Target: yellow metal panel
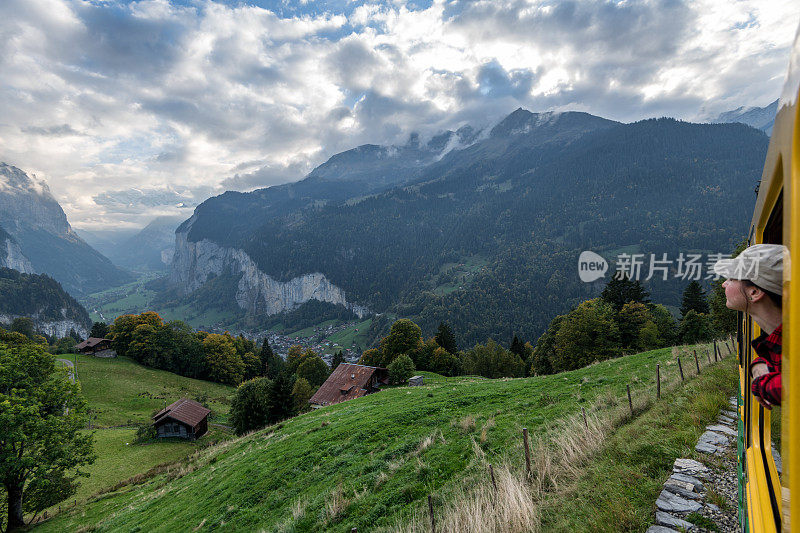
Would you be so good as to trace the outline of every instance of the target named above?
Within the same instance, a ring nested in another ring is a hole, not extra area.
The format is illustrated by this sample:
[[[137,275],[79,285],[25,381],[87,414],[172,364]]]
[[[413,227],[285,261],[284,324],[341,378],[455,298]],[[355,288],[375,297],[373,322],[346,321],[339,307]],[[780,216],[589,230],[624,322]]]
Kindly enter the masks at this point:
[[[800,510],[800,467],[800,359],[797,355],[800,344],[800,283],[792,283],[792,280],[800,280],[800,260],[790,261],[788,276],[784,275],[784,309],[784,348],[782,356],[782,387],[783,391],[782,408],[782,446],[784,498],[784,531],[790,531],[789,517],[793,514],[797,517]],[[787,150],[789,164],[785,165],[788,175],[785,180],[784,209],[785,216],[784,235],[784,243],[795,258],[800,258],[800,252],[793,245],[796,240],[793,236],[800,236],[800,163],[800,125],[797,102],[798,88],[794,87],[795,98],[792,106],[785,111],[793,123],[790,145]],[[789,496],[795,493],[795,499]]]

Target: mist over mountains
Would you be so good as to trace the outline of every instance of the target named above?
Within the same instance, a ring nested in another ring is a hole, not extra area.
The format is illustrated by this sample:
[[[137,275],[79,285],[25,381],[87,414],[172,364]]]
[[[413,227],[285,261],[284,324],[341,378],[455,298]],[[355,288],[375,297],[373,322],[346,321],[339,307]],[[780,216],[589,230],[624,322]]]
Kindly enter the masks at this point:
[[[29,175],[22,170],[4,163],[0,163],[0,225],[13,239],[24,257],[36,273],[45,273],[56,279],[70,294],[78,296],[131,281],[131,276],[114,265],[109,260],[79,237],[71,227],[63,210],[51,193],[46,183]]]
[[[622,124],[585,113],[531,113],[520,108],[488,131],[461,136],[456,131],[434,146],[445,146],[458,135],[458,145],[447,151],[413,143],[399,149],[366,145],[335,156],[299,182],[246,193],[228,192],[200,204],[191,218],[178,228],[171,278],[182,295],[201,294],[208,283],[220,306],[239,309],[254,328],[281,295],[270,293],[266,286],[300,289],[310,298],[335,293],[339,303],[415,318],[429,333],[440,320],[450,321],[465,342],[510,338],[515,332],[534,340],[552,316],[600,290],[577,280],[576,261],[581,249],[611,254],[621,249],[676,254],[682,251],[729,252],[744,236],[754,200],[751,191],[759,177],[769,138],[762,132],[742,124],[694,124],[665,119]],[[649,284],[655,300],[675,304],[686,280]],[[312,286],[306,275],[319,274]],[[290,306],[302,303],[294,293]]]

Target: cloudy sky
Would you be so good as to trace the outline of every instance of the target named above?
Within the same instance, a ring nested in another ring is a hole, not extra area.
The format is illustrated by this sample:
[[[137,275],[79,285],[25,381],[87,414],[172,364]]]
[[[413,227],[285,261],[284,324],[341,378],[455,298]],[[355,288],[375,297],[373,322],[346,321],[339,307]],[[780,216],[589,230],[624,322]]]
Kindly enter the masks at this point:
[[[797,0],[745,0],[563,1],[517,0],[322,1],[100,0],[3,0],[0,4],[0,159],[46,180],[77,229],[141,226],[160,214],[191,213],[190,206],[226,189],[246,190],[297,180],[333,154],[364,143],[403,143],[413,130],[425,135],[469,124],[480,126],[493,123],[520,106],[532,111],[579,110],[626,122],[660,115],[696,121],[743,105],[766,105],[779,96],[800,14]]]

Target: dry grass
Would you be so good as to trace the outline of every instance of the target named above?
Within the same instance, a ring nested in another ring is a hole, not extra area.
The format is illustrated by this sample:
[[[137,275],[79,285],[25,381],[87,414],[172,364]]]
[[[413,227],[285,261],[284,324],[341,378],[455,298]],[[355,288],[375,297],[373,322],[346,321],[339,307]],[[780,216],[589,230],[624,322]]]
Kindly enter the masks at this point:
[[[305,513],[307,502],[306,500],[301,498],[292,503],[291,510],[292,517],[295,521],[301,518]]]
[[[384,483],[388,480],[389,476],[385,471],[380,471],[376,477],[374,485],[376,489],[378,488]]]
[[[436,513],[436,530],[445,533],[509,533],[538,532],[538,516],[536,504],[528,488],[525,477],[519,470],[505,465],[494,468],[498,491],[493,490],[490,484],[468,492],[461,491],[440,510]],[[419,533],[431,531],[428,513],[419,511],[408,524],[394,529],[399,533]]]
[[[342,484],[341,483],[326,497],[324,509],[326,521],[330,523],[338,520],[338,519],[350,503],[348,498],[346,498]]]
[[[439,438],[444,443],[444,438],[440,430],[438,428],[430,435],[424,438],[420,443],[417,449],[417,455],[423,452],[435,443]]]
[[[493,418],[490,418],[483,424],[481,432],[480,439],[481,444],[485,444],[488,439],[488,430],[495,426],[495,422]]]
[[[618,397],[609,393],[598,398],[595,404],[587,409],[585,422],[581,412],[558,422],[545,434],[533,436],[531,446],[531,477],[526,475],[522,442],[515,448],[507,459],[494,466],[497,489],[495,493],[489,474],[486,454],[477,440],[472,439],[473,457],[472,464],[478,474],[446,496],[441,496],[447,503],[434,503],[437,531],[449,532],[504,533],[530,532],[537,533],[541,527],[540,510],[547,499],[563,493],[574,483],[587,461],[602,449],[605,441],[615,429],[631,420],[631,411],[626,397]],[[417,533],[430,531],[430,518],[425,504],[415,512],[411,520],[394,528],[395,533]],[[632,391],[633,417],[641,414],[653,405],[655,384]],[[662,394],[681,386],[680,376],[674,372],[667,376],[662,372]],[[475,417],[471,415],[451,423],[468,433],[475,429]],[[480,442],[486,443],[487,431],[494,426],[494,419],[488,419],[482,426]],[[672,351],[676,357],[685,351],[678,347]],[[641,379],[635,379],[633,383],[642,383]]]
[[[458,426],[460,427],[463,432],[468,433],[472,432],[476,426],[476,421],[474,415],[467,415],[458,422]]]
[[[477,441],[473,439],[474,464],[481,473],[473,483],[462,485],[443,507],[436,510],[437,531],[449,532],[506,533],[539,532],[539,506],[546,494],[558,490],[563,483],[573,478],[588,458],[599,450],[610,426],[594,414],[588,414],[586,426],[580,414],[559,423],[550,434],[552,438],[535,437],[531,456],[533,473],[529,479],[522,464],[513,464],[509,461],[493,466],[497,489],[492,485],[485,453]],[[398,527],[396,531],[404,533],[416,533],[430,530],[429,514],[424,509],[417,512],[407,525]],[[482,439],[486,430],[494,426],[494,422],[490,418],[483,426]],[[521,445],[512,457],[524,457]],[[469,490],[462,488],[468,485],[473,487]]]

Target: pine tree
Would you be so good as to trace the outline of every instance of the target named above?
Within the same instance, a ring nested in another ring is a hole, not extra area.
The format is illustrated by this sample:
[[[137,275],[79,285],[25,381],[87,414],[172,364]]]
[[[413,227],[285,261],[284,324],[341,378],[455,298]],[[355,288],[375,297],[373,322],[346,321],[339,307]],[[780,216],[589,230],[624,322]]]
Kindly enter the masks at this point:
[[[105,338],[108,334],[109,330],[108,325],[104,322],[94,322],[92,326],[91,330],[89,334],[90,337],[101,338]]]
[[[259,358],[263,369],[266,376],[274,380],[283,369],[285,365],[283,359],[276,355],[274,353],[269,344],[267,339],[265,338],[262,345],[262,348],[259,354]]]
[[[436,343],[450,353],[454,355],[458,353],[458,349],[455,337],[453,332],[449,325],[440,321],[435,339]]]
[[[332,358],[331,367],[332,370],[334,370],[341,364],[345,362],[345,359],[342,351],[340,350],[334,354]]]
[[[686,316],[689,311],[693,310],[699,314],[709,314],[709,306],[706,300],[705,292],[697,281],[693,279],[686,288],[683,294],[682,303],[680,310],[682,318]]]
[[[621,277],[613,276],[611,278],[602,292],[600,298],[613,306],[614,310],[618,312],[622,309],[623,305],[631,301],[641,303],[649,303],[649,294],[644,288],[638,280],[631,280],[624,272]]]
[[[513,353],[519,356],[524,360],[526,355],[525,350],[524,343],[514,334],[509,350]]]
[[[295,379],[295,375],[282,370],[272,383],[271,396],[272,403],[270,411],[270,423],[280,422],[294,415],[294,407],[295,401],[292,395]]]

